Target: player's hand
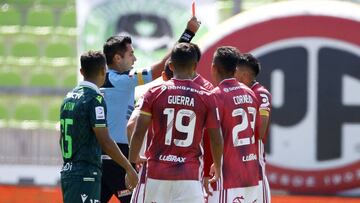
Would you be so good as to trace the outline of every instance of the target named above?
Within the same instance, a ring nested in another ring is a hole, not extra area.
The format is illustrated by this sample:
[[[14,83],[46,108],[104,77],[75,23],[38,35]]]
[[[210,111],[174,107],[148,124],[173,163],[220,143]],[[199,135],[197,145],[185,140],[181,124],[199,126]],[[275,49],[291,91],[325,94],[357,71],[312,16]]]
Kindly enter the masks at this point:
[[[213,176],[212,177],[209,181],[209,183],[213,183],[218,181],[220,177],[220,170],[221,172],[220,166],[215,166],[217,165],[212,164],[210,170],[209,175]]]
[[[136,165],[135,164],[136,171],[138,171],[139,172],[141,168],[147,160],[148,159],[141,158],[139,155],[136,159],[135,163]]]
[[[203,180],[203,186],[207,195],[210,196],[212,196],[212,191],[211,193],[209,189],[210,185],[209,181],[210,177],[206,176],[205,176]]]
[[[130,169],[126,171],[125,182],[127,188],[132,191],[136,186],[139,180],[136,172],[134,168],[133,170],[132,166]]]
[[[136,171],[139,172],[140,172],[141,167],[142,169],[143,164],[141,163],[139,163],[135,165]]]
[[[191,32],[196,33],[198,30],[200,26],[201,22],[197,20],[198,19],[194,16],[188,21],[187,26],[187,28],[185,28],[191,31]]]
[[[136,164],[142,164],[148,160],[143,158],[142,158],[139,156],[137,156],[135,163]]]

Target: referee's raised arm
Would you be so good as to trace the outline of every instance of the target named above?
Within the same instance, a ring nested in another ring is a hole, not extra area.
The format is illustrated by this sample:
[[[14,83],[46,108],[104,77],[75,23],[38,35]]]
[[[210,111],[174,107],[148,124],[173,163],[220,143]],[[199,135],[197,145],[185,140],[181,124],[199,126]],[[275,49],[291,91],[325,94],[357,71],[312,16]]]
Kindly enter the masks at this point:
[[[197,19],[194,15],[193,17],[191,17],[187,23],[187,27],[186,28],[180,37],[178,41],[179,42],[185,42],[189,43],[195,35],[199,28],[201,23]],[[169,57],[170,56],[170,52],[166,54],[162,60],[152,65],[151,68],[152,78],[155,79],[161,76],[161,72],[162,72],[166,61]]]

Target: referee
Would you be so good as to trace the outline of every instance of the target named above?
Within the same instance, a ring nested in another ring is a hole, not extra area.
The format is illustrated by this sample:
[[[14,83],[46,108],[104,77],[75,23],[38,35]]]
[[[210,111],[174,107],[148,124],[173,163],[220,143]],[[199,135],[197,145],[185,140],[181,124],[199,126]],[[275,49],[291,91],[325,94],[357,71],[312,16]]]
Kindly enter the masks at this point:
[[[103,51],[106,57],[108,69],[106,75],[105,82],[101,89],[107,104],[108,126],[110,132],[110,136],[114,139],[124,155],[128,157],[129,145],[129,141],[127,133],[127,123],[134,108],[134,97],[135,87],[149,82],[160,76],[164,66],[165,62],[169,56],[167,55],[159,62],[147,69],[135,70],[132,67],[136,59],[132,45],[131,37],[127,36],[111,36],[105,43],[103,47]],[[129,203],[131,198],[131,192],[126,189],[124,177],[125,171],[120,167],[107,155],[103,153],[102,157],[103,161],[103,171],[101,191],[101,202],[105,203],[109,201],[114,194],[122,203]],[[200,22],[197,21],[196,17],[192,17],[187,23],[187,27],[178,42],[190,42],[200,26]]]

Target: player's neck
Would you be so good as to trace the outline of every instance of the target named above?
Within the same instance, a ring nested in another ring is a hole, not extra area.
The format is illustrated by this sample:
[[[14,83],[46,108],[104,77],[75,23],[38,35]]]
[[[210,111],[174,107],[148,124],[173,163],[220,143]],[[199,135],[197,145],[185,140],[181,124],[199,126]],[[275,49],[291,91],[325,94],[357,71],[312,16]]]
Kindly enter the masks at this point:
[[[94,84],[98,87],[102,86],[102,84],[98,84],[101,82],[97,79],[91,78],[84,78],[84,81],[86,81]]]
[[[223,81],[228,79],[232,79],[235,77],[232,75],[219,75],[217,81],[218,81],[217,84],[219,84]]]
[[[130,69],[131,68],[122,67],[118,65],[114,64],[109,64],[108,67],[110,69],[117,71],[121,73],[126,71]]]
[[[198,73],[197,72],[193,72],[192,77],[191,79],[195,79],[198,75]]]
[[[248,87],[252,87],[257,81],[254,79],[250,81],[247,85]]]
[[[192,72],[188,72],[190,73],[186,72],[182,72],[178,73],[180,72],[175,73],[174,71],[174,78],[177,79],[182,79],[180,80],[185,79],[192,79],[194,75],[194,73]]]

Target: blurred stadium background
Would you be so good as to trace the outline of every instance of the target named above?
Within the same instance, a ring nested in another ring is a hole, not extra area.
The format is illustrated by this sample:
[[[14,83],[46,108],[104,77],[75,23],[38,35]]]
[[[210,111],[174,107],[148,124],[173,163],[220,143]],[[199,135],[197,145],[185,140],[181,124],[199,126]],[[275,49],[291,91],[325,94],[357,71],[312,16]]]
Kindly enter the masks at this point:
[[[61,195],[59,189],[59,170],[62,162],[58,144],[58,130],[59,106],[65,93],[77,84],[78,71],[78,53],[90,49],[102,50],[102,44],[110,35],[127,32],[134,36],[137,58],[136,67],[143,67],[150,64],[162,56],[184,29],[186,20],[190,15],[190,6],[191,0],[184,1],[176,0],[158,0],[154,1],[136,0],[124,0],[118,1],[96,0],[90,1],[80,0],[15,0],[0,0],[0,202],[6,203],[29,202],[61,202]],[[217,29],[219,24],[237,14],[254,9],[261,6],[284,1],[268,0],[198,0],[198,15],[203,24],[199,33],[195,38],[195,42],[201,42],[203,36]],[[339,195],[348,197],[292,196],[285,189],[274,189],[273,202],[360,202],[359,195],[360,185],[356,185],[350,193],[326,193],[326,195]],[[357,168],[357,180],[360,180],[360,168]],[[347,1],[356,4],[360,4],[360,1]],[[323,1],[325,6],[328,1]]]

